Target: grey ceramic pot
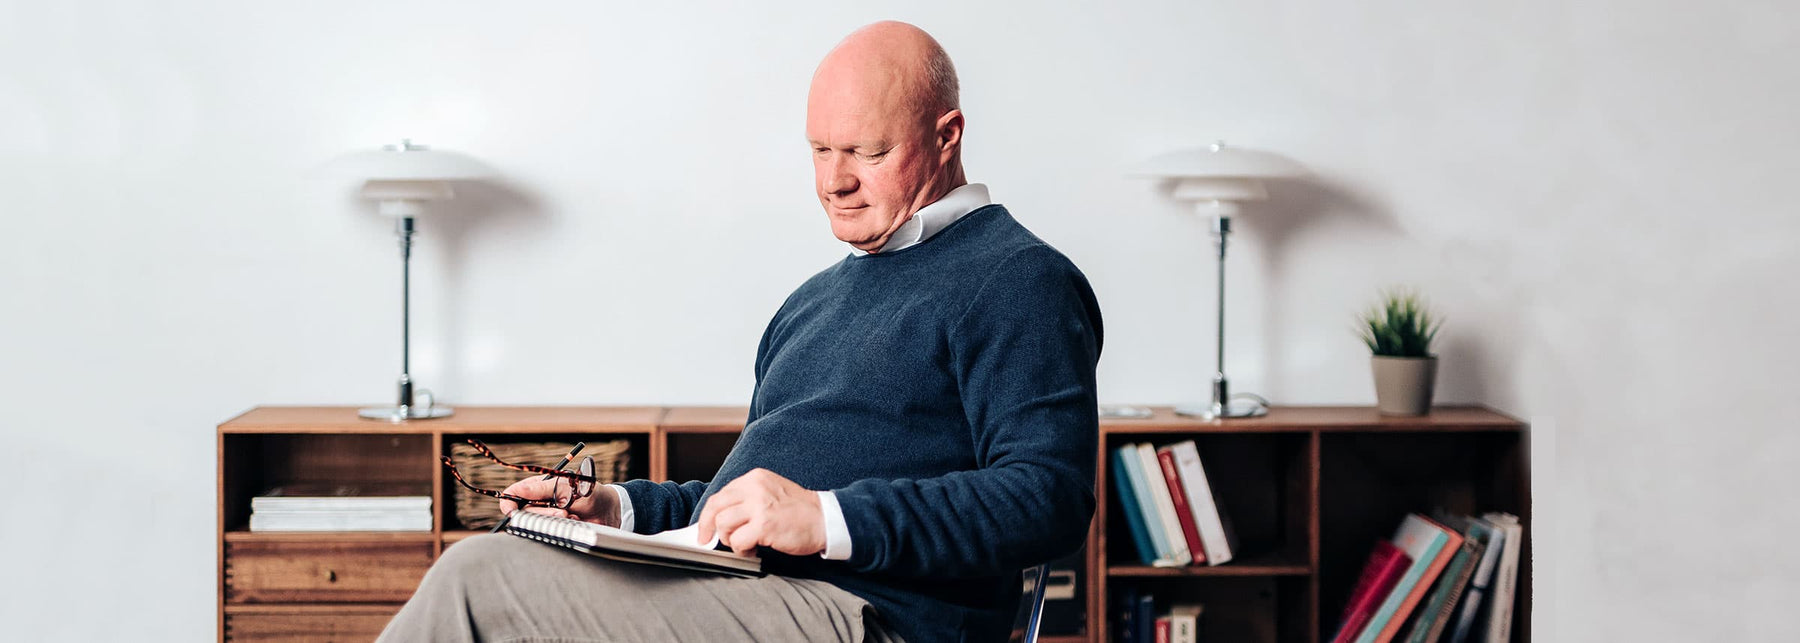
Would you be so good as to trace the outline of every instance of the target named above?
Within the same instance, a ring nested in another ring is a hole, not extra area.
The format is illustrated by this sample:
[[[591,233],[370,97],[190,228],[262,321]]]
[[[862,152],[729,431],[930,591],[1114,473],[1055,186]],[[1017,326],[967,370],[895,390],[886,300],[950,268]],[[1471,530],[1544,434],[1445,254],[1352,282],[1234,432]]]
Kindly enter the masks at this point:
[[[1431,406],[1434,390],[1437,361],[1436,356],[1419,358],[1373,356],[1372,361],[1378,411],[1384,415],[1418,416],[1427,414]]]

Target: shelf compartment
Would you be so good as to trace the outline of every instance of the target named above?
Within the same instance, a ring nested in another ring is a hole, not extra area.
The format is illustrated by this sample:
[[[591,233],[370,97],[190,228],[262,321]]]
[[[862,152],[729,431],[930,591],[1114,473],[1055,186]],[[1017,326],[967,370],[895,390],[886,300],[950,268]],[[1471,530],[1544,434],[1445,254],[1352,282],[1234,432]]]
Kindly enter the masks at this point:
[[[1312,433],[1236,434],[1160,434],[1153,439],[1133,434],[1103,435],[1106,549],[1110,569],[1158,569],[1135,564],[1141,561],[1115,486],[1114,451],[1128,443],[1147,442],[1158,447],[1188,439],[1195,440],[1209,483],[1238,539],[1232,562],[1209,569],[1243,566],[1245,562],[1270,561],[1310,568],[1312,557],[1310,518],[1316,497],[1312,476],[1312,464],[1316,442]],[[1160,467],[1150,473],[1153,482],[1163,484]],[[1231,575],[1235,572],[1200,572],[1200,574]]]
[[[435,474],[431,454],[432,437],[427,434],[388,433],[349,434],[345,433],[228,433],[219,435],[222,527],[228,532],[244,530],[248,523],[251,498],[277,486],[300,483],[341,484],[379,484],[402,483],[416,486],[428,494]]]

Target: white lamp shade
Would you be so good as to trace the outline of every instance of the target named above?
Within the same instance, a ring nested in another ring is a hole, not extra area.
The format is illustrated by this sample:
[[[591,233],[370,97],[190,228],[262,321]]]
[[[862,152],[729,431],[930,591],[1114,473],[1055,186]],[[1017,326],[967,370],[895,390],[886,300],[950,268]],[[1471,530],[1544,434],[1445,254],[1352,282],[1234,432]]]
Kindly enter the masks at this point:
[[[1184,149],[1158,155],[1139,165],[1131,174],[1144,177],[1213,179],[1232,178],[1265,179],[1303,176],[1307,171],[1296,162],[1272,152],[1228,146],[1221,141],[1208,147]]]
[[[400,145],[377,150],[367,150],[341,155],[318,170],[323,174],[375,181],[440,181],[480,179],[493,176],[494,172],[488,166],[472,157],[459,153],[426,148],[406,141]]]

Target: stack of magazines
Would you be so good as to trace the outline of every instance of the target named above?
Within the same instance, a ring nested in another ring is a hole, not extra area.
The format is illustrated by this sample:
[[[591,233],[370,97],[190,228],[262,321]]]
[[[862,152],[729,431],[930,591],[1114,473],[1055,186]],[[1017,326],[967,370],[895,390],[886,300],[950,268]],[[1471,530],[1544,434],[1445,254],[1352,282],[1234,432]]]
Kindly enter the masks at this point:
[[[251,532],[296,531],[430,531],[432,527],[431,498],[425,484],[383,483],[357,484],[313,484],[300,483],[280,486],[252,499],[249,526]]]

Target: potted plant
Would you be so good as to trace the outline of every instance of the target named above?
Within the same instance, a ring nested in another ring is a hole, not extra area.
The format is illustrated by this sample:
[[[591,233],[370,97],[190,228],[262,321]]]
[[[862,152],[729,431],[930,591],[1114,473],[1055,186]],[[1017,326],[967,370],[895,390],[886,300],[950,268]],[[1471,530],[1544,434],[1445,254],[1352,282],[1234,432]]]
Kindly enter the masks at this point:
[[[1416,293],[1400,290],[1394,290],[1385,294],[1380,303],[1362,316],[1358,331],[1373,353],[1372,364],[1379,413],[1386,415],[1424,415],[1429,411],[1433,397],[1437,360],[1430,350],[1440,322],[1433,318],[1426,305]]]

